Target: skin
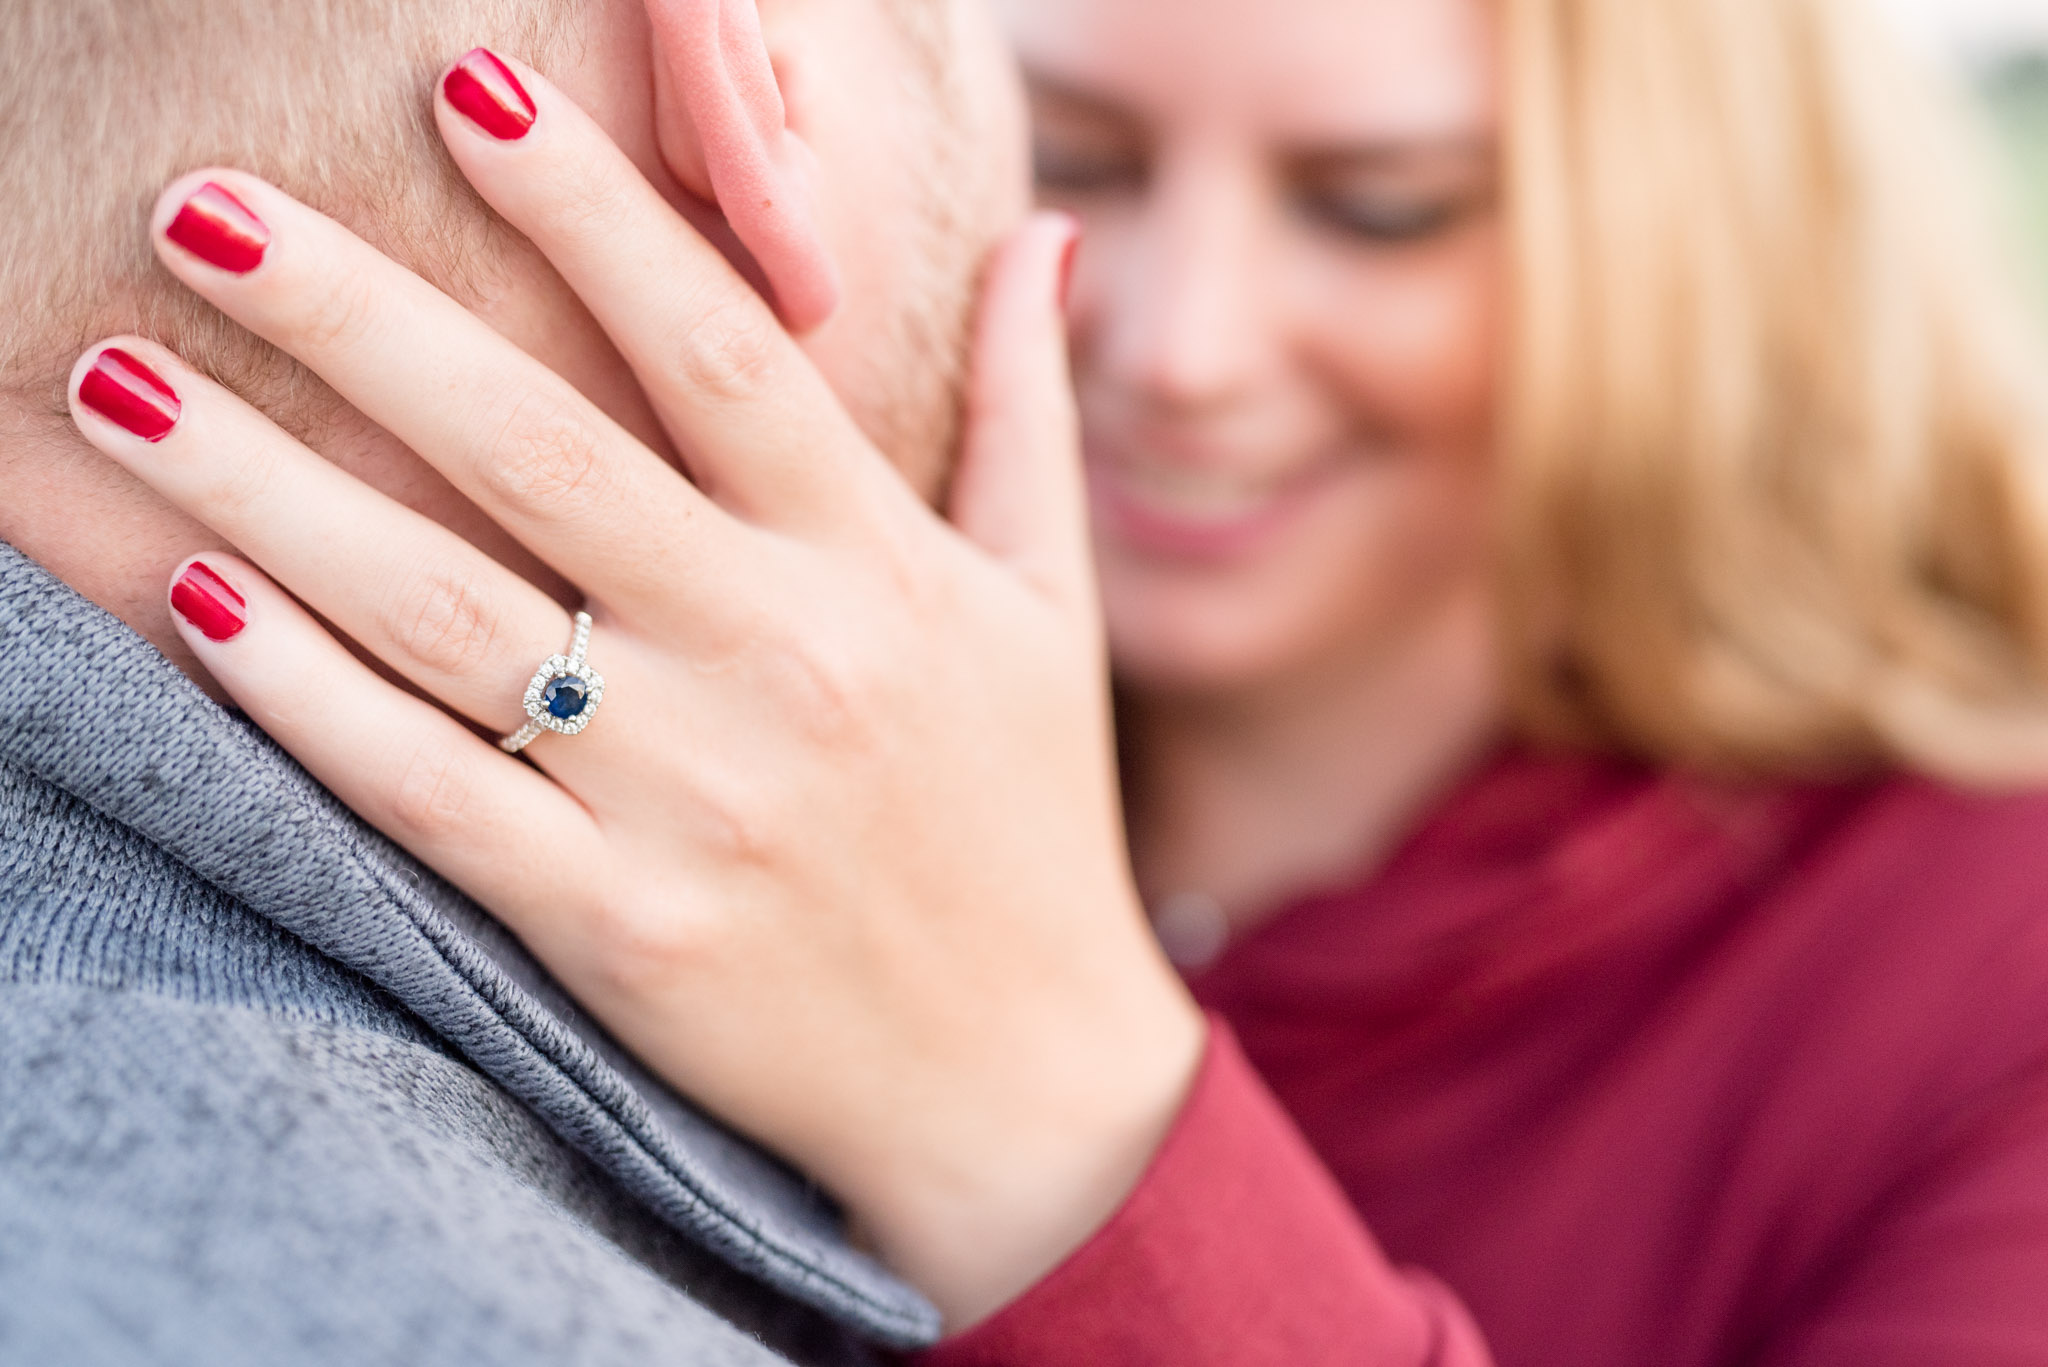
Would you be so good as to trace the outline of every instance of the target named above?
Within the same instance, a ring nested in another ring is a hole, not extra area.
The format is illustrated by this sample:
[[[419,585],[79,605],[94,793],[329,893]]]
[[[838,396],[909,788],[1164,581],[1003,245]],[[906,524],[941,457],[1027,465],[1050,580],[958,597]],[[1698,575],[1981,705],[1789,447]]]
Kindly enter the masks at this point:
[[[1486,590],[1488,472],[1502,304],[1494,19],[1481,0],[1288,0],[1284,22],[1258,0],[1019,0],[1004,7],[1032,87],[1041,193],[1087,228],[1074,293],[1073,336],[1103,593],[1120,685],[1133,847],[1142,886],[1154,903],[1199,893],[1244,927],[1307,887],[1355,875],[1477,757],[1499,725]]]
[[[1136,1182],[1179,1106],[1204,1046],[1202,1021],[1147,932],[1119,834],[1107,687],[1060,303],[1072,221],[1043,215],[1018,228],[987,263],[960,456],[942,520],[726,254],[683,219],[567,94],[512,60],[540,112],[530,132],[502,142],[439,99],[439,128],[463,174],[576,292],[644,389],[659,442],[617,421],[496,331],[317,212],[228,167],[197,172],[166,189],[150,229],[162,265],[227,315],[296,357],[585,600],[605,701],[584,735],[542,737],[517,760],[478,736],[518,730],[526,678],[569,638],[569,616],[545,585],[322,458],[146,338],[114,337],[79,358],[70,405],[80,436],[240,554],[197,557],[238,599],[236,630],[177,615],[181,643],[238,705],[345,802],[501,918],[621,1040],[679,1088],[819,1179],[886,1258],[964,1327],[1033,1283],[1107,1218]],[[259,266],[232,275],[175,245],[166,230],[206,183],[227,187],[273,234]],[[110,346],[139,358],[179,395],[177,421],[152,441],[112,423],[82,396]],[[768,125],[773,108],[689,108],[710,180],[760,181],[775,137],[719,138],[721,119]],[[769,290],[831,255],[824,240],[799,234],[751,253]],[[687,481],[662,452],[686,452]]]
[[[591,604],[608,701],[586,737],[542,738],[528,767],[500,756],[456,719],[359,667],[297,598],[431,699],[490,732],[515,728],[523,676],[567,637],[567,616],[538,580],[471,556],[430,521],[404,515],[142,340],[114,339],[169,377],[187,405],[176,431],[152,446],[101,421],[73,397],[83,437],[250,558],[205,557],[247,599],[247,627],[225,642],[180,626],[180,641],[240,705],[347,802],[497,913],[654,1068],[830,1186],[881,1251],[963,1327],[1015,1296],[1101,1225],[1138,1178],[1177,1109],[1201,1052],[1201,1020],[1145,933],[1112,782],[1107,696],[1057,286],[1066,230],[1039,220],[994,259],[984,300],[965,444],[943,524],[904,480],[737,273],[676,219],[564,96],[527,73],[543,111],[533,139],[495,145],[444,107],[441,128],[465,174],[576,290],[646,390],[658,434],[689,457],[693,489],[632,424],[613,426],[459,310],[268,186],[217,170],[278,233],[263,268],[231,279],[176,251],[160,234],[196,181],[170,187],[153,226],[163,263],[190,287],[309,365]],[[1153,879],[1205,820],[1325,791],[1341,812],[1311,811],[1314,836],[1355,854],[1362,829],[1446,778],[1489,731],[1481,543],[1492,219],[1455,99],[1488,83],[1444,81],[1419,167],[1414,122],[1400,127],[1399,177],[1464,201],[1457,226],[1400,247],[1342,248],[1277,222],[1278,177],[1243,174],[1313,149],[1320,172],[1355,190],[1357,141],[1391,136],[1388,110],[1287,102],[1272,45],[1242,51],[1267,76],[1218,128],[1193,108],[1186,209],[1125,217],[1085,204],[1101,232],[1075,317],[1109,609],[1134,709],[1138,851]],[[1248,504],[1241,488],[1173,489],[1161,455],[1236,482],[1284,480],[1288,505],[1216,532],[1215,503]],[[1435,27],[1374,8],[1412,58],[1483,53],[1446,1]],[[1201,31],[1181,9],[1101,6],[1132,21],[1093,38],[1157,62],[1146,40]],[[404,574],[365,581],[362,565],[426,565],[467,611],[423,617]],[[1270,857],[1241,834],[1232,849],[1285,879],[1331,856],[1298,838]],[[830,253],[811,240],[789,258],[759,257],[766,285]],[[1241,273],[1265,248],[1285,289],[1253,289]],[[1272,115],[1282,160],[1241,126],[1256,111]],[[374,304],[327,328],[336,289]],[[1144,527],[1119,525],[1136,488],[1151,505]],[[1376,347],[1357,310],[1399,326]],[[619,261],[663,261],[665,289]],[[325,721],[338,714],[377,719],[343,736]],[[1375,37],[1339,24],[1319,46]],[[577,228],[607,206],[602,240]],[[1359,84],[1331,69],[1323,94]],[[1090,12],[1057,6],[1074,33]]]
[[[957,421],[956,379],[979,259],[1026,208],[1023,115],[1012,69],[979,4],[954,3],[956,41],[943,57],[971,97],[948,116],[975,169],[937,200],[921,169],[931,158],[932,109],[906,95],[924,83],[917,62],[878,4],[837,0],[765,0],[760,16],[807,174],[796,195],[815,205],[816,250],[838,278],[838,310],[799,342],[859,422],[922,494],[934,495],[944,483]],[[138,631],[211,690],[214,684],[186,647],[164,603],[163,584],[183,558],[221,539],[40,412],[0,394],[0,464],[10,488],[0,515],[1,536]],[[660,194],[733,255],[747,254],[719,213],[702,157],[679,118],[657,119],[659,73],[666,63],[649,12],[697,10],[713,0],[597,0],[587,6],[573,64],[550,74],[592,116]],[[503,286],[478,315],[647,443],[667,450],[661,425],[611,339],[538,251],[520,250],[502,265]],[[567,603],[576,591],[423,461],[372,425],[343,412],[322,440],[322,454],[358,478],[464,537]],[[946,376],[946,387],[905,386],[902,372]]]

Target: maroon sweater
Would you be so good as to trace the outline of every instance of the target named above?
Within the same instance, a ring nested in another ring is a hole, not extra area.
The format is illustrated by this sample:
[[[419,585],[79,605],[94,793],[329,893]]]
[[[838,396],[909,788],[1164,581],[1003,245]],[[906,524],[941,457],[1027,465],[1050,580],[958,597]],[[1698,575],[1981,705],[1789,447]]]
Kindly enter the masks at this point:
[[[928,1367],[1440,1364],[1461,1367],[2041,1367],[2048,1362],[2048,796],[1971,798],[1913,779],[1861,787],[1734,789],[1607,764],[1508,756],[1454,795],[1388,866],[1360,885],[1301,902],[1237,945],[1193,986],[1221,1022],[1190,1102],[1138,1191],[1096,1238],[1008,1310],[926,1356]]]

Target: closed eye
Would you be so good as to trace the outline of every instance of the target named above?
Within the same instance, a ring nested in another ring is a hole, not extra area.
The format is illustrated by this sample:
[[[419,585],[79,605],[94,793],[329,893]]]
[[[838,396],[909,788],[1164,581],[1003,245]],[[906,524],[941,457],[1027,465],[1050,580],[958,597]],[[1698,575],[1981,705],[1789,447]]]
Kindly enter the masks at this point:
[[[1050,195],[1084,195],[1108,192],[1139,193],[1144,189],[1150,170],[1147,159],[1135,151],[1111,147],[1085,147],[1064,143],[1057,139],[1041,136],[1033,141],[1034,174],[1040,190]]]
[[[1303,191],[1295,199],[1299,212],[1311,222],[1345,236],[1371,243],[1393,245],[1417,243],[1443,235],[1461,225],[1471,214],[1474,207],[1469,197],[1416,197],[1395,195],[1343,194]]]

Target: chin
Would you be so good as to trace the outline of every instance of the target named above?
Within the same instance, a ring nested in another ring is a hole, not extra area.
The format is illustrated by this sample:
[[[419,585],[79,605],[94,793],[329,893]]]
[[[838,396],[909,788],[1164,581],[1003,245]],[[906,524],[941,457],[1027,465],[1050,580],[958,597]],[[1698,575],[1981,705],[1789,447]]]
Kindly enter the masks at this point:
[[[1400,652],[1416,648],[1465,604],[1486,598],[1485,579],[1475,562],[1450,550],[1455,538],[1445,526],[1435,548],[1378,546],[1354,534],[1332,543],[1303,539],[1280,554],[1251,563],[1191,565],[1136,552],[1112,538],[1098,538],[1098,566],[1111,656],[1120,687],[1133,698],[1149,695],[1251,700],[1256,695],[1287,697],[1373,676]]]
[[[1105,581],[1105,612],[1112,660],[1120,687],[1137,694],[1225,695],[1247,693],[1288,677],[1323,652],[1317,634],[1301,623],[1293,604],[1262,602],[1257,596],[1123,584]]]

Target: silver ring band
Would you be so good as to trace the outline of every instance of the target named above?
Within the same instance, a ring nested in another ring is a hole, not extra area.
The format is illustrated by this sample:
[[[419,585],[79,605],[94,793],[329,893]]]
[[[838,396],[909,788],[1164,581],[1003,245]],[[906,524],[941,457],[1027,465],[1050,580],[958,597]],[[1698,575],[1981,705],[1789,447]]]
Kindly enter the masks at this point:
[[[522,703],[529,719],[525,726],[500,742],[500,749],[516,756],[542,735],[550,732],[572,737],[588,727],[603,701],[604,679],[588,666],[586,659],[593,622],[588,613],[580,612],[575,615],[573,638],[567,654],[554,656],[543,662],[528,686]]]

